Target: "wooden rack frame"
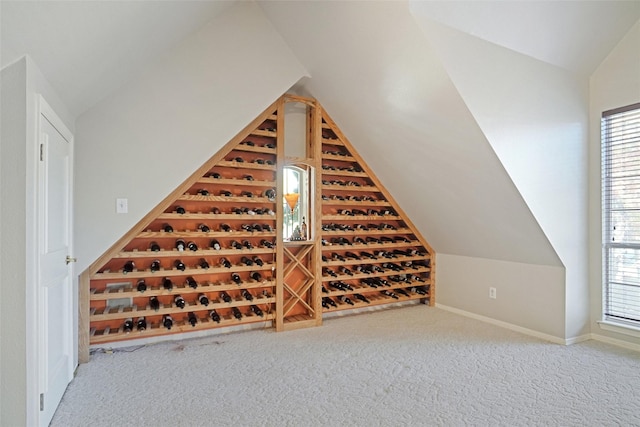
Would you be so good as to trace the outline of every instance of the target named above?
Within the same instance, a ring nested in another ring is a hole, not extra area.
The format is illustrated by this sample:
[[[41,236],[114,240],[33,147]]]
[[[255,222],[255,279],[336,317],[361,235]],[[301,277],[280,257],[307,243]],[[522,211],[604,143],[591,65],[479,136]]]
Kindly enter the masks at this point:
[[[344,135],[315,99],[284,94],[191,175],[80,275],[79,306],[79,362],[88,362],[90,346],[120,341],[182,333],[253,323],[281,331],[321,325],[323,313],[415,300],[433,305],[435,301],[435,253]],[[313,170],[310,196],[309,241],[287,242],[283,235],[283,168],[290,164],[305,165]],[[285,157],[285,108],[286,103],[302,103],[307,110],[306,158]],[[197,244],[196,251],[174,248],[178,239]],[[148,322],[145,330],[137,331],[135,320],[142,317]],[[165,315],[173,317],[174,322],[170,330],[161,324]],[[134,330],[126,332],[124,321],[133,318]],[[144,280],[148,288],[142,292],[137,289],[138,280]],[[172,281],[172,289],[164,288],[165,279]],[[174,302],[182,298],[185,303],[182,309]],[[130,271],[124,271],[130,261],[136,265]],[[214,320],[210,315],[212,309],[220,316]],[[211,247],[214,239],[220,243],[220,248]],[[165,224],[173,226],[173,231],[164,231]],[[270,197],[269,189],[275,190],[276,198]],[[201,294],[208,300],[207,306],[202,303]],[[223,257],[230,263],[220,266]],[[152,307],[154,297],[159,307]],[[149,249],[153,241],[158,247]]]

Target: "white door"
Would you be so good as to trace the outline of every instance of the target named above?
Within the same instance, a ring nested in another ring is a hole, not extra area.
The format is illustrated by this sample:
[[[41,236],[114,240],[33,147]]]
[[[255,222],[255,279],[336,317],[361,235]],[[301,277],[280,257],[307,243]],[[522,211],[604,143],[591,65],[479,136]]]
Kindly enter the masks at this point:
[[[72,301],[72,274],[73,264],[69,263],[72,238],[71,228],[72,178],[72,138],[70,133],[42,98],[39,121],[40,149],[38,203],[39,224],[38,303],[39,354],[40,426],[47,426],[51,420],[56,409],[73,374]]]

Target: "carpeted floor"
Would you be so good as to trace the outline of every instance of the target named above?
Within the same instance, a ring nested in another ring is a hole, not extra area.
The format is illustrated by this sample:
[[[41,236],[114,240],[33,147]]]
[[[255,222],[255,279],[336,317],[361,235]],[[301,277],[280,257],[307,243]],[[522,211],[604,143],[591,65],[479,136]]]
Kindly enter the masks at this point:
[[[279,333],[264,329],[118,350],[113,354],[96,352],[89,364],[81,365],[52,421],[52,426],[418,426],[529,426],[640,426],[640,353],[593,341],[567,346],[560,346],[424,305],[418,305],[326,320],[322,327]]]

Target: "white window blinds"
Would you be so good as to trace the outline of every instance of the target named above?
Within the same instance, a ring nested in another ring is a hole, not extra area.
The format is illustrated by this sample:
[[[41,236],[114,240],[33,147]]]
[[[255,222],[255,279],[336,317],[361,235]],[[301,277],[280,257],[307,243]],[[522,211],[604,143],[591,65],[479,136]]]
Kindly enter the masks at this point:
[[[602,157],[602,198],[603,242],[603,274],[604,284],[603,301],[604,319],[624,323],[640,326],[640,103],[609,111],[603,113],[601,125]]]

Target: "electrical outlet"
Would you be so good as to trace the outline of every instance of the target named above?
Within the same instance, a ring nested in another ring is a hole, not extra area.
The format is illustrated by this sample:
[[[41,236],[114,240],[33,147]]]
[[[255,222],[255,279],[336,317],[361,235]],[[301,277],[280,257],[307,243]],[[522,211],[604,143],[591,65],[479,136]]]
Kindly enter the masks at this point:
[[[496,288],[494,287],[490,287],[489,290],[489,298],[494,299],[496,299]]]

